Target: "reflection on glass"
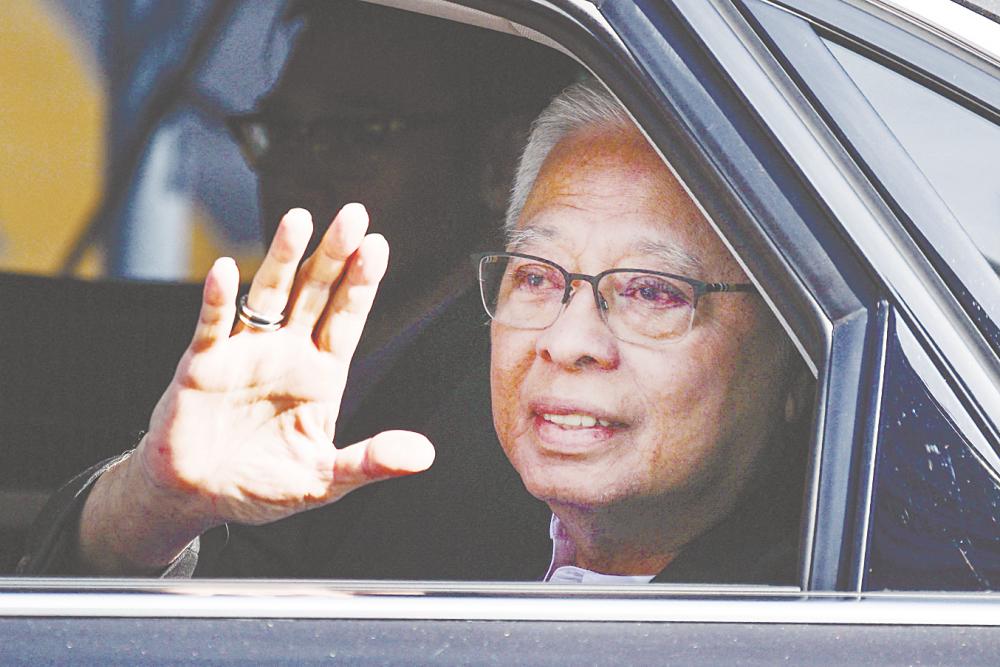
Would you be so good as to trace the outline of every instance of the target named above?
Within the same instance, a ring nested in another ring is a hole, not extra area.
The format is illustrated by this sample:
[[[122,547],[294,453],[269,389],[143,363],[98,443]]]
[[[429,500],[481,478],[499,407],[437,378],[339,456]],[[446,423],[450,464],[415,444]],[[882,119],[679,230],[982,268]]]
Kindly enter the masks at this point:
[[[896,72],[835,43],[826,40],[826,45],[844,68],[962,225],[970,237],[996,271],[1000,272],[1000,235],[997,231],[1000,220],[1000,171],[996,167],[996,156],[1000,154],[1000,126]]]
[[[953,396],[937,396],[948,389],[941,383],[933,395],[915,368],[929,368],[929,361],[917,347],[902,346],[899,338],[909,335],[899,323],[900,331],[890,338],[886,353],[885,386],[881,414],[881,429],[874,489],[870,542],[864,590],[992,590],[1000,586],[1000,483],[973,443],[966,438],[949,415],[946,403],[953,401]]]

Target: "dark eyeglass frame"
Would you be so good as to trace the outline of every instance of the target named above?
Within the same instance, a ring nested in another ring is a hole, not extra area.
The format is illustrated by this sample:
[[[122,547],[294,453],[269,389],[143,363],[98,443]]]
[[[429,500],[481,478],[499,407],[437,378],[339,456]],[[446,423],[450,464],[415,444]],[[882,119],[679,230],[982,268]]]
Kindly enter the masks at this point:
[[[390,113],[326,116],[306,122],[289,120],[275,113],[257,112],[227,116],[224,123],[230,135],[238,145],[245,160],[252,169],[256,169],[275,151],[273,138],[268,138],[269,145],[262,146],[260,140],[254,138],[255,128],[272,135],[278,127],[284,132],[284,142],[289,143],[287,137],[294,137],[301,143],[305,143],[318,127],[334,127],[338,145],[355,147],[363,143],[375,146],[390,138],[408,131],[455,123],[460,116],[459,112],[429,112]],[[315,147],[310,146],[310,153],[316,153]],[[361,141],[357,137],[367,137]]]
[[[687,335],[693,327],[694,315],[699,300],[703,295],[711,293],[757,293],[757,288],[752,284],[746,283],[707,282],[686,276],[653,270],[632,268],[612,268],[595,275],[570,272],[551,260],[533,255],[514,252],[501,252],[489,251],[474,254],[470,257],[476,269],[482,303],[491,320],[495,318],[488,305],[483,274],[483,264],[485,260],[493,258],[518,258],[539,262],[558,270],[564,278],[564,289],[559,311],[549,323],[543,326],[523,326],[501,322],[507,326],[528,330],[543,330],[555,323],[567,306],[574,291],[573,284],[579,281],[587,282],[591,286],[595,303],[602,320],[616,338],[625,342],[637,343],[638,341],[622,338],[609,323],[607,317],[609,306],[598,288],[600,280],[606,276],[617,273],[637,273],[662,277],[686,283],[692,287],[693,295],[691,306],[692,313],[687,329],[679,335],[660,341],[665,344],[679,341]]]

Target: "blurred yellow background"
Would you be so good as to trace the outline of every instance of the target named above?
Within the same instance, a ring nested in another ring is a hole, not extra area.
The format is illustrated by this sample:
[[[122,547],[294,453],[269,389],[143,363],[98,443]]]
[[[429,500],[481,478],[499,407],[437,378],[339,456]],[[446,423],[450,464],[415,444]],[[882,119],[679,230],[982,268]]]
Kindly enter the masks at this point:
[[[75,44],[56,15],[36,0],[6,0],[0,4],[0,199],[0,270],[48,274],[56,271],[97,198],[102,182],[105,102],[100,84],[81,57],[86,51]],[[94,276],[101,272],[99,259],[91,252],[83,272]]]
[[[52,4],[41,0],[3,0],[0,4],[0,272],[56,274],[98,200],[103,181],[107,102],[97,66],[90,62],[92,47],[80,42],[71,25]],[[261,260],[260,248],[228,245],[209,216],[194,203],[187,280],[201,280],[216,257],[229,254],[238,260],[244,281],[250,278]],[[100,248],[90,248],[76,274],[94,279],[105,274]]]

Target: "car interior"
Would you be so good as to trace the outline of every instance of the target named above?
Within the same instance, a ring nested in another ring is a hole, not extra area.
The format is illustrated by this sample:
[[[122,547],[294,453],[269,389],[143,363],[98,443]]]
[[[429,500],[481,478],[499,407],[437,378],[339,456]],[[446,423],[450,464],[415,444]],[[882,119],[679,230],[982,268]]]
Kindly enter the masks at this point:
[[[500,528],[434,568],[417,571],[390,557],[383,568],[399,579],[466,579],[465,567],[477,556],[531,532],[542,539],[522,541],[533,559],[546,540],[549,511],[527,494],[494,440],[488,402],[487,329],[467,257],[473,252],[498,248],[509,183],[531,119],[558,90],[584,76],[584,69],[541,35],[509,34],[514,25],[491,19],[486,29],[379,6],[299,2],[279,20],[307,24],[276,85],[250,113],[215,109],[206,123],[237,147],[257,178],[260,219],[244,222],[271,232],[281,212],[295,205],[311,209],[319,225],[348,200],[369,201],[374,227],[400,248],[360,349],[341,418],[347,442],[386,427],[448,431],[460,421],[481,447],[441,449],[435,469],[419,481],[401,480],[413,502],[397,511],[396,544],[384,547],[385,554],[420,551],[464,529],[486,510]],[[114,272],[111,259],[121,238],[110,223],[81,216],[75,238],[89,240],[89,250],[105,260],[83,273],[72,261],[72,243],[62,248],[63,265],[7,269],[0,277],[0,298],[7,319],[0,354],[0,425],[5,437],[0,453],[0,573],[12,572],[32,520],[53,490],[88,466],[134,446],[190,337],[201,295],[197,257],[209,252],[193,237],[190,265],[171,280],[149,281]],[[404,341],[431,328],[434,341],[388,373],[384,357]],[[421,519],[419,498],[434,492],[444,505],[457,506],[459,498],[476,500],[430,524]],[[353,518],[309,539],[384,540],[386,535],[359,535]],[[295,577],[304,575],[287,568],[288,555],[274,554],[273,565],[257,563],[256,576]],[[258,535],[231,526],[223,540],[228,549],[253,548]],[[804,446],[790,495],[801,502],[807,466]],[[350,552],[336,565],[339,578],[354,577]],[[368,392],[381,392],[381,410],[362,406]],[[244,251],[226,247],[218,235],[210,250],[234,255]],[[419,376],[422,392],[394,380]],[[812,426],[807,420],[795,437],[807,442]],[[283,542],[290,554],[307,546],[289,539]],[[37,225],[38,244],[45,244],[46,225]],[[801,504],[782,509],[799,520]],[[498,581],[516,577],[515,570],[496,573]],[[242,576],[239,571],[226,570],[206,576]],[[471,9],[460,18],[484,23]],[[274,544],[288,527],[276,526]],[[343,502],[345,516],[351,513],[350,497]]]

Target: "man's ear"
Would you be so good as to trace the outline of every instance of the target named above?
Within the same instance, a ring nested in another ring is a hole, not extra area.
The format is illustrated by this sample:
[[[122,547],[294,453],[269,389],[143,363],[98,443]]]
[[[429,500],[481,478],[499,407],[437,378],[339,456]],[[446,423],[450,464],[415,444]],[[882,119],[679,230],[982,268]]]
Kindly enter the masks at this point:
[[[785,405],[785,421],[790,424],[798,422],[810,408],[815,398],[815,383],[811,373],[805,363],[796,357],[790,376]]]

